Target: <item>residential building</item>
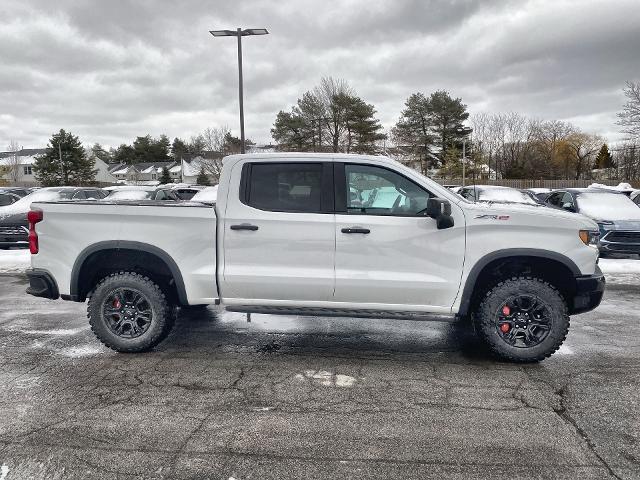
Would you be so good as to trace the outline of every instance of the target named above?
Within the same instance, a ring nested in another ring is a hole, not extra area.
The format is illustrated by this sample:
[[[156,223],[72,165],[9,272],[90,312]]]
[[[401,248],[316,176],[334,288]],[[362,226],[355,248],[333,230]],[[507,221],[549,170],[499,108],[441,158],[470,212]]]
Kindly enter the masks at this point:
[[[37,186],[38,182],[34,175],[33,166],[36,161],[36,157],[45,153],[47,149],[22,149],[17,152],[0,152],[0,182],[14,185],[33,186]],[[100,184],[108,184],[115,183],[116,179],[110,173],[108,164],[94,156],[95,164],[95,168],[97,171],[95,180]]]

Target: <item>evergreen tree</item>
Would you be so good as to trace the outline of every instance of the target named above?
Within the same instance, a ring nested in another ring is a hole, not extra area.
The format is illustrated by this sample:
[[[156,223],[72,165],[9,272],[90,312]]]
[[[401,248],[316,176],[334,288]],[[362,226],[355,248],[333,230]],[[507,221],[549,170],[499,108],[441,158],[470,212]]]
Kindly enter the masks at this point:
[[[85,185],[94,183],[97,170],[94,170],[95,161],[88,157],[78,137],[62,129],[57,134],[53,134],[43,155],[39,156],[33,166],[34,174],[37,180],[44,186],[79,185]]]
[[[425,97],[423,93],[414,93],[405,101],[405,109],[401,112],[401,116],[392,132],[398,145],[409,147],[413,154],[416,155],[420,162],[422,173],[426,173],[427,169],[431,166],[432,152],[435,140],[430,109],[429,99]]]
[[[615,168],[615,164],[614,164],[612,156],[608,148],[607,144],[603,144],[596,158],[594,168],[598,169]]]
[[[201,166],[200,171],[196,179],[196,183],[199,185],[203,185],[208,186],[210,185],[209,177],[207,175],[203,166]]]
[[[453,99],[447,91],[437,91],[432,93],[429,99],[428,106],[429,115],[434,133],[438,139],[439,152],[440,163],[444,165],[446,157],[447,150],[453,147],[453,143],[461,137],[457,130],[469,116],[466,105],[462,103],[460,98]]]
[[[173,141],[171,148],[171,154],[174,160],[180,160],[184,155],[188,153],[188,147],[184,141],[176,137]]]
[[[162,184],[167,184],[172,183],[172,180],[168,169],[165,165],[162,169],[161,175],[159,180],[161,185]]]
[[[93,155],[106,163],[111,163],[113,160],[111,154],[104,149],[99,143],[95,143],[91,148],[91,152]]]
[[[130,165],[136,162],[136,153],[133,147],[129,145],[125,144],[121,144],[115,151],[112,158],[114,163],[121,163]]]

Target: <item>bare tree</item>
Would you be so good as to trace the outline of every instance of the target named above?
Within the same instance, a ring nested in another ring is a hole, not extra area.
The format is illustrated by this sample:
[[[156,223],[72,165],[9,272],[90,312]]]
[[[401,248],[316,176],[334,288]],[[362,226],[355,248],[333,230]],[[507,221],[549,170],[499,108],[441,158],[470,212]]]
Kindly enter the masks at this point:
[[[18,144],[15,140],[11,140],[7,148],[8,151],[11,152],[10,156],[5,159],[4,166],[6,171],[6,175],[8,179],[11,183],[17,183],[22,175],[20,155],[19,154],[20,148]]]
[[[222,171],[222,158],[227,152],[229,148],[228,140],[231,136],[231,131],[227,125],[219,127],[207,128],[199,135],[202,139],[204,148],[201,157],[199,167],[208,175],[212,176],[217,184]]]
[[[575,180],[580,179],[583,174],[590,171],[595,157],[597,153],[605,141],[602,137],[577,131],[566,138],[566,144],[574,158]]]
[[[345,118],[347,111],[340,99],[345,97],[354,95],[353,89],[348,84],[345,80],[328,77],[322,77],[320,85],[314,88],[313,94],[319,105],[322,112],[323,118],[319,118],[318,121],[323,121],[324,126],[330,138],[333,152],[338,152],[340,149],[340,141],[345,131],[346,126]]]
[[[628,101],[624,106],[622,112],[618,113],[618,120],[617,124],[623,127],[623,132],[629,134],[631,137],[636,138],[640,137],[640,83],[628,81],[623,91]]]

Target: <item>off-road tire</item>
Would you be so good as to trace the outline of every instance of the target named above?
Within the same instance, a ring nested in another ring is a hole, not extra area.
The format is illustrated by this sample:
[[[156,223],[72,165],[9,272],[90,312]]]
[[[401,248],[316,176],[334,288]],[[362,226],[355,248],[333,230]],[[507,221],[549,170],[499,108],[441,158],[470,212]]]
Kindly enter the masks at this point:
[[[138,273],[121,271],[121,272],[111,274],[100,281],[90,295],[87,310],[90,325],[93,332],[102,343],[113,350],[124,353],[134,353],[148,351],[157,345],[169,335],[175,323],[176,315],[174,306],[168,303],[165,295],[160,287],[147,277]],[[102,308],[105,298],[116,288],[129,287],[140,291],[146,298],[152,310],[152,318],[147,330],[136,338],[124,338],[111,331],[103,317]]]
[[[566,338],[568,332],[570,321],[565,300],[555,287],[540,278],[525,276],[519,276],[502,281],[487,291],[475,312],[474,319],[476,330],[479,336],[486,344],[492,353],[505,360],[518,363],[538,362],[550,356],[559,348]],[[497,313],[506,299],[520,294],[534,295],[544,302],[551,312],[552,320],[550,331],[541,343],[530,347],[516,347],[510,345],[502,339],[497,330]]]

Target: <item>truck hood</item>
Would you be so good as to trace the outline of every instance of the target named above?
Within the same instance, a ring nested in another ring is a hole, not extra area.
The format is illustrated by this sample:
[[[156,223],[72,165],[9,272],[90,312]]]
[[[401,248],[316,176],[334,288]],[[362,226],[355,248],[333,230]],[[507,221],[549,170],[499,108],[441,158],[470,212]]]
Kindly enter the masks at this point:
[[[462,207],[474,218],[478,218],[483,215],[513,216],[514,218],[527,216],[532,217],[555,219],[567,224],[573,223],[580,229],[598,230],[598,226],[596,222],[589,218],[583,215],[543,206],[521,204],[487,203],[479,202],[477,203],[470,203],[458,204]]]

